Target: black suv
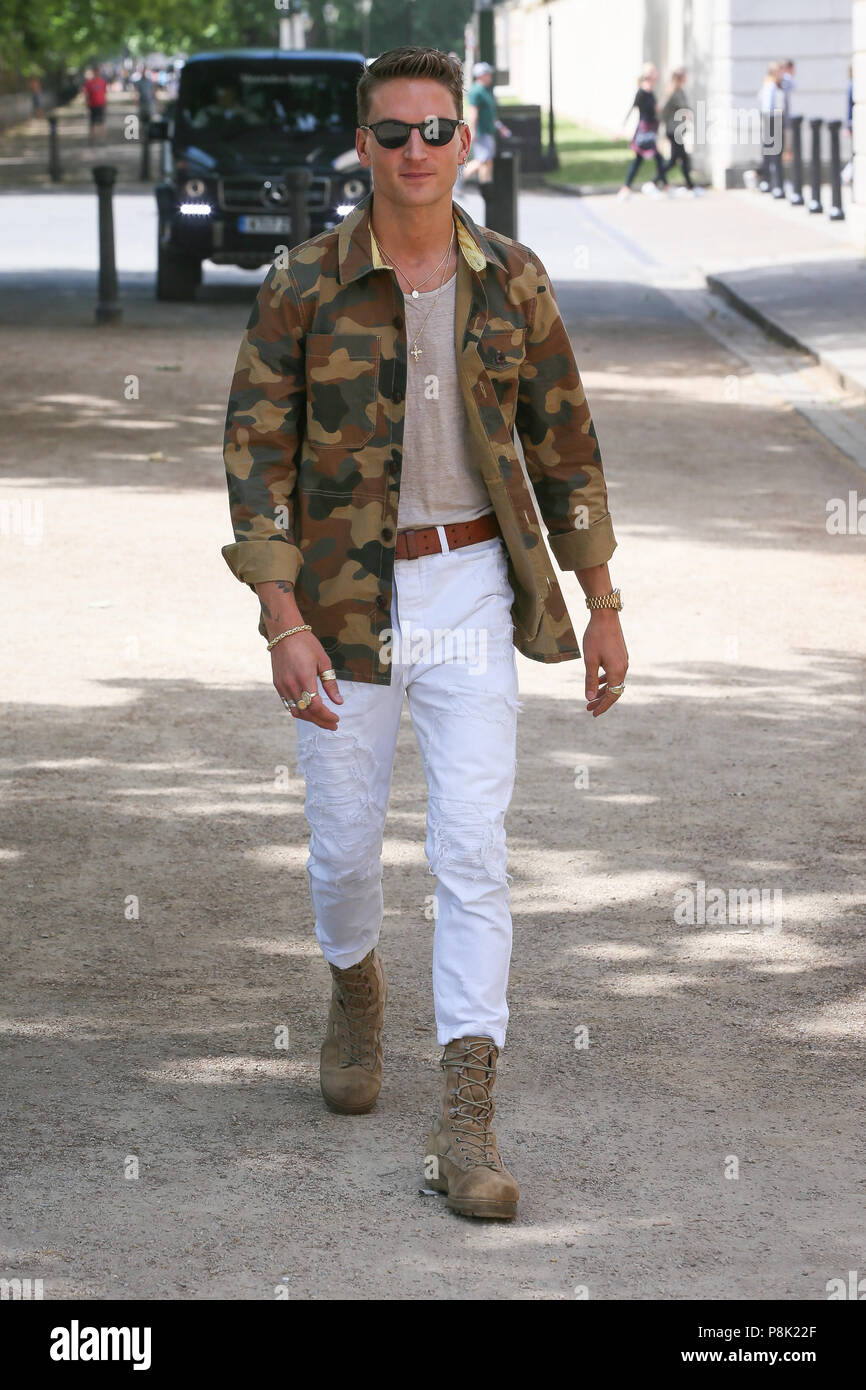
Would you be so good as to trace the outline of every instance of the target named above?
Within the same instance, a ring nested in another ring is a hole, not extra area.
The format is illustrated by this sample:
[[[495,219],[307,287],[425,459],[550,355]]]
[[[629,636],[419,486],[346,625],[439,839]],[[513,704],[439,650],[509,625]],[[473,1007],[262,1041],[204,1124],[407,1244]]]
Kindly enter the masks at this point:
[[[370,172],[359,163],[355,149],[357,83],[366,66],[362,54],[329,51],[238,50],[193,55],[182,68],[178,96],[164,122],[151,122],[151,138],[166,138],[164,181],[155,188],[159,220],[156,297],[165,300],[193,300],[204,260],[253,268],[273,260],[279,246],[294,246],[303,239],[293,226],[291,171],[307,170],[311,177],[306,196],[310,237],[335,226],[370,189]]]

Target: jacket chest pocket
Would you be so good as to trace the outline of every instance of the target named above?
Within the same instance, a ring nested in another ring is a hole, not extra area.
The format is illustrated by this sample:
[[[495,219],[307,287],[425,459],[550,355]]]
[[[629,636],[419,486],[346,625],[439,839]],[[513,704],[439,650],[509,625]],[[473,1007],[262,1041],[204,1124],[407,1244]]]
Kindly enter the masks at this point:
[[[504,331],[484,331],[478,343],[478,352],[485,372],[492,388],[494,399],[510,431],[515,418],[521,367],[525,360],[524,334],[522,328]],[[489,403],[489,387],[485,387],[485,400]]]
[[[484,332],[478,342],[478,351],[485,369],[492,377],[516,375],[525,358],[524,331],[518,328],[511,330]]]
[[[306,365],[306,432],[308,440],[318,448],[336,447],[345,450],[359,449],[373,437],[376,429],[379,391],[380,341],[376,333],[342,334],[308,334],[305,341]]]

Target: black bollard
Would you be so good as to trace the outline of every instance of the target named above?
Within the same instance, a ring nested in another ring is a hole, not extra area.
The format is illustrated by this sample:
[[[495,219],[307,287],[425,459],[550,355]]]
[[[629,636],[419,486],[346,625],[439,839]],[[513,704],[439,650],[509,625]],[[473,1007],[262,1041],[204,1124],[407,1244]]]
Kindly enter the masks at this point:
[[[60,165],[57,125],[57,116],[52,114],[47,116],[49,127],[49,176],[52,182],[60,182],[62,178],[62,171]]]
[[[775,109],[771,114],[771,139],[773,152],[768,159],[771,181],[771,194],[776,200],[784,198],[783,175],[784,125],[784,119],[782,110]]]
[[[141,146],[140,155],[140,179],[144,182],[149,182],[151,177],[150,166],[150,116],[144,116],[139,118],[139,137]]]
[[[837,119],[828,122],[830,137],[831,185],[831,197],[832,203],[829,215],[830,220],[845,220],[845,214],[842,208],[841,180],[840,139],[841,120]]]
[[[802,114],[790,117],[792,152],[792,189],[789,201],[793,205],[798,206],[804,203],[802,188]]]
[[[485,202],[485,226],[513,240],[517,238],[518,214],[518,200],[520,164],[519,149],[499,151],[493,159],[493,176],[491,182],[479,186]]]
[[[815,118],[810,120],[811,134],[811,198],[809,204],[809,213],[821,213],[823,209],[821,201],[821,169],[820,146],[820,135],[823,118]]]
[[[112,197],[113,188],[118,170],[112,165],[99,165],[93,167],[93,174],[97,189],[98,203],[99,250],[98,300],[95,313],[96,322],[101,324],[119,322],[123,312],[118,299],[118,284],[116,268]]]

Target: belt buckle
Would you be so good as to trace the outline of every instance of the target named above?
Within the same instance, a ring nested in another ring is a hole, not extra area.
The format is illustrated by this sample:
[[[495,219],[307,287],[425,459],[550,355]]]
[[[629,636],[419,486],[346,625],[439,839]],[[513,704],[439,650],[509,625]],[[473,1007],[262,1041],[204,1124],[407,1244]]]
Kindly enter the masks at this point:
[[[407,529],[403,534],[405,539],[406,549],[406,558],[411,559],[418,558],[418,549],[417,528],[413,529]]]

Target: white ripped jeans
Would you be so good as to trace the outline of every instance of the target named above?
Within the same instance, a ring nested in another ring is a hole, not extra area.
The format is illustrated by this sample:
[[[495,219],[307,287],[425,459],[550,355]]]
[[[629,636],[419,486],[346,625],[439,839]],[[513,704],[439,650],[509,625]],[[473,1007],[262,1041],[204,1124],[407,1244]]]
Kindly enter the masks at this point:
[[[307,869],[318,940],[326,960],[342,969],[358,962],[378,943],[383,916],[381,851],[404,691],[420,751],[428,790],[426,853],[430,873],[437,877],[434,905],[433,987],[438,1043],[469,1035],[490,1037],[502,1048],[508,1019],[506,996],[512,937],[504,819],[514,787],[518,702],[518,682],[510,608],[513,602],[504,542],[499,536],[450,551],[395,561],[390,637],[391,685],[340,680],[343,705],[333,704],[341,720],[336,732],[296,719],[298,767],[305,777],[305,811],[311,832]]]

